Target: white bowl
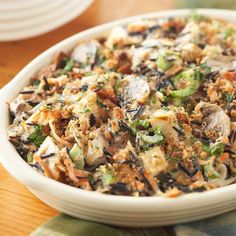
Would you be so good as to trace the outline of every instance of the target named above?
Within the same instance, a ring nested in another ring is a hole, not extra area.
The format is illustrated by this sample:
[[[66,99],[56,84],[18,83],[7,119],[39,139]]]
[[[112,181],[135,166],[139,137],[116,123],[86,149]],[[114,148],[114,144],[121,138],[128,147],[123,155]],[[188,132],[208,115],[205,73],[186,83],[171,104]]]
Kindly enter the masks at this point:
[[[86,191],[66,185],[43,176],[38,173],[29,166],[17,153],[14,147],[9,142],[7,136],[7,128],[9,124],[9,115],[7,103],[13,99],[24,86],[28,84],[31,77],[41,68],[49,64],[54,54],[64,50],[69,50],[80,41],[106,34],[112,27],[119,25],[124,25],[133,20],[145,17],[155,17],[159,18],[166,17],[184,16],[190,13],[189,10],[174,10],[133,17],[117,21],[96,27],[75,35],[59,43],[43,53],[26,66],[13,80],[0,91],[0,132],[1,136],[0,141],[0,160],[9,173],[30,189],[31,192],[48,205],[60,211],[73,216],[94,221],[117,225],[141,227],[166,225],[192,221],[220,214],[232,210],[236,209],[236,184],[212,190],[208,192],[188,194],[174,199],[168,199],[160,197],[143,197],[115,196]],[[236,22],[236,16],[235,11],[203,9],[197,12],[210,16],[222,18],[231,21]]]

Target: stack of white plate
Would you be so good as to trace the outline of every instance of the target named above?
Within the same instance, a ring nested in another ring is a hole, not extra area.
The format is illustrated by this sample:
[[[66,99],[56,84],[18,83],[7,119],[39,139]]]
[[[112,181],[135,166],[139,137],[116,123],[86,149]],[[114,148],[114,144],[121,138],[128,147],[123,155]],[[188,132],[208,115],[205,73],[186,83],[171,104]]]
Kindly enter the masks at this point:
[[[0,41],[9,41],[23,39],[39,35],[50,31],[68,22],[76,17],[84,11],[92,2],[92,0],[0,0]]]

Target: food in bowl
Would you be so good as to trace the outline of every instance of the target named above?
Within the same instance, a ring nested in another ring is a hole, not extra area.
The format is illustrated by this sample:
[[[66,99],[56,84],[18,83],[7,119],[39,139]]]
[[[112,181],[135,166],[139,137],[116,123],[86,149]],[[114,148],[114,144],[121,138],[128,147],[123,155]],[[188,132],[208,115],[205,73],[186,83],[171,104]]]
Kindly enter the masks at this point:
[[[56,56],[50,65],[42,69],[9,105],[12,122],[8,129],[9,140],[14,144],[19,154],[36,170],[44,175],[66,184],[87,190],[117,195],[174,197],[188,193],[204,191],[234,183],[236,179],[235,120],[236,116],[235,101],[236,58],[235,25],[224,21],[195,14],[187,17],[160,19],[145,19],[133,22],[124,27],[114,27],[106,38],[99,38],[79,43],[70,53],[62,52]]]

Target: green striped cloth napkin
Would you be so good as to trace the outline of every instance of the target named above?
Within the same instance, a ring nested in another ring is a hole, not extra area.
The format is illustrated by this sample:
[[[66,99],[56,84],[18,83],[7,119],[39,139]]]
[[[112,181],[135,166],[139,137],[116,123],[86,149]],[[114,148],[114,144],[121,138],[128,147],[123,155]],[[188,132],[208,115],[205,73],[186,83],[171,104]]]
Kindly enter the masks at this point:
[[[224,9],[235,10],[236,8],[236,1],[234,0],[204,0],[206,1],[200,0],[176,0],[176,7],[179,8],[215,8]]]
[[[102,224],[92,222],[74,218],[63,214],[61,214],[51,219],[31,233],[31,236],[173,236],[232,236],[236,235],[236,212],[231,212],[219,216],[190,223],[166,227],[152,228],[121,228],[109,226]]]

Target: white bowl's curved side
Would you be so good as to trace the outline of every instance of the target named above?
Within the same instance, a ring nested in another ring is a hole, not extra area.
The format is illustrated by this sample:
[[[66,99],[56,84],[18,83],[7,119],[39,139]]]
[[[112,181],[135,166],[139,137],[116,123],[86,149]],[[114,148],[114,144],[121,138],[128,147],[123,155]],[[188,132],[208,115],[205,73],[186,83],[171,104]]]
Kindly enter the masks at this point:
[[[157,197],[142,197],[138,198],[130,197],[105,195],[94,192],[89,192],[66,185],[40,175],[21,159],[13,146],[8,142],[6,129],[9,123],[8,108],[7,102],[11,101],[26,84],[28,84],[30,78],[41,68],[49,64],[54,54],[63,50],[70,50],[79,41],[106,34],[111,27],[125,24],[137,18],[150,17],[169,17],[182,16],[189,14],[189,10],[176,10],[172,11],[148,14],[143,16],[137,16],[126,19],[120,20],[91,29],[73,36],[61,42],[43,53],[26,66],[13,80],[0,91],[0,131],[1,135],[0,144],[0,159],[5,168],[14,176],[25,185],[31,189],[31,191],[43,201],[49,205],[68,214],[75,216],[100,222],[130,226],[154,226],[171,224],[190,221],[207,217],[231,210],[236,209],[236,185],[232,185],[202,193],[189,194],[175,199],[168,199]],[[200,13],[236,22],[236,16],[234,11],[202,9]]]
[[[228,202],[219,206],[216,204],[206,207],[198,208],[196,205],[195,209],[178,211],[170,209],[166,207],[165,211],[159,211],[157,208],[155,212],[151,213],[143,210],[138,212],[133,212],[131,211],[127,213],[117,211],[112,208],[106,211],[101,209],[97,209],[93,207],[88,208],[74,203],[67,200],[61,200],[57,197],[36,190],[30,189],[31,192],[48,205],[60,211],[73,216],[76,217],[88,220],[115,225],[120,225],[130,227],[142,227],[161,226],[186,222],[202,219],[217,215],[235,209],[235,201]]]

